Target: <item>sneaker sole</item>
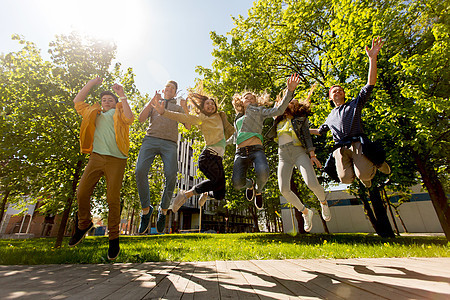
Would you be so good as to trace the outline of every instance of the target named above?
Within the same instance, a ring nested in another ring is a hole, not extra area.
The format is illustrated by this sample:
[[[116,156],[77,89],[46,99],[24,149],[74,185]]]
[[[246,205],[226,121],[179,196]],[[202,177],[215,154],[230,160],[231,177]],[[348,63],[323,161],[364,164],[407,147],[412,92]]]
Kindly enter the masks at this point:
[[[81,239],[76,243],[72,245],[69,244],[68,246],[70,247],[74,247],[83,241],[85,237],[88,232],[88,231],[94,227],[93,223],[91,223],[91,225],[86,231]]]
[[[147,233],[150,227],[150,221],[149,224],[145,230],[141,233],[140,231],[139,234],[139,235],[143,235]]]
[[[113,258],[110,258],[108,254],[107,256],[109,261],[110,260],[113,261],[114,260],[118,257],[120,253],[120,248],[119,251],[117,255]]]

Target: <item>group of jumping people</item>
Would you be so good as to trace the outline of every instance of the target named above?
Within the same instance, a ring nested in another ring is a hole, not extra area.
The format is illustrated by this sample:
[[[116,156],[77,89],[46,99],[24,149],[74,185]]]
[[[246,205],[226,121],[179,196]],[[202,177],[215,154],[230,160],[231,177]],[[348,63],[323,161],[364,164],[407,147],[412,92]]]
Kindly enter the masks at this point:
[[[141,123],[150,121],[140,149],[135,169],[136,182],[142,209],[138,234],[146,234],[150,226],[150,219],[154,209],[151,204],[148,177],[151,166],[157,154],[162,158],[165,178],[164,189],[158,209],[156,227],[158,232],[164,232],[167,213],[170,207],[175,214],[191,196],[200,195],[199,206],[203,206],[208,199],[223,200],[227,191],[223,161],[226,145],[232,143],[236,144],[232,178],[233,187],[238,190],[245,188],[245,198],[253,202],[258,210],[263,208],[263,189],[269,177],[269,167],[264,151],[262,129],[265,118],[274,118],[274,125],[266,136],[273,137],[279,146],[278,182],[281,194],[303,214],[305,231],[309,232],[312,227],[313,211],[305,206],[291,189],[290,182],[294,166],[298,168],[306,184],[319,200],[323,219],[328,222],[331,218],[324,188],[319,183],[313,166],[322,167],[315,154],[311,134],[322,134],[330,130],[337,146],[333,153],[339,180],[343,183],[350,183],[357,177],[365,186],[369,187],[377,169],[387,174],[391,171],[386,162],[377,166],[362,154],[360,136],[364,135],[361,119],[361,112],[371,93],[376,82],[377,72],[377,56],[384,42],[379,38],[374,38],[370,49],[366,47],[366,53],[369,59],[368,81],[355,99],[346,102],[344,91],[340,85],[332,86],[329,91],[330,104],[334,107],[325,122],[317,129],[309,128],[310,98],[316,86],[312,87],[305,100],[293,99],[295,90],[300,81],[300,76],[293,74],[287,80],[287,88],[282,98],[278,97],[275,106],[268,108],[272,103],[267,93],[260,95],[250,92],[244,92],[233,97],[232,102],[236,115],[233,127],[224,111],[219,111],[216,101],[208,96],[192,92],[178,103],[176,98],[178,87],[176,81],[168,81],[161,94],[158,90],[138,116]],[[112,88],[116,94],[106,91],[100,94],[101,104],[89,104],[84,101],[93,87],[102,83],[102,79],[98,77],[89,81],[74,98],[75,109],[82,117],[80,133],[80,152],[90,154],[88,163],[80,180],[77,191],[78,211],[78,223],[68,245],[72,247],[78,244],[93,226],[90,210],[90,198],[96,185],[101,177],[105,176],[107,188],[106,197],[109,209],[108,220],[109,242],[108,259],[113,260],[119,255],[120,193],[129,147],[129,127],[135,119],[122,86],[115,84]],[[177,145],[178,137],[178,123],[182,123],[188,130],[192,126],[197,126],[203,135],[206,145],[198,158],[198,166],[206,179],[188,190],[182,190],[173,198],[178,170]],[[256,177],[248,179],[247,174],[252,165]],[[187,101],[193,104],[193,115],[189,110]]]

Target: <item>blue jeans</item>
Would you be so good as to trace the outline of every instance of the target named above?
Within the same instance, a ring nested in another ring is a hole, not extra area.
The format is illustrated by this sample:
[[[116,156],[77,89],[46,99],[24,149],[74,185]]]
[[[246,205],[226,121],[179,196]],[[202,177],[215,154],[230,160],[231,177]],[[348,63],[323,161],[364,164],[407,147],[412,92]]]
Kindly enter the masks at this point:
[[[142,208],[150,207],[150,193],[148,179],[149,171],[156,155],[160,155],[163,162],[165,181],[165,185],[160,205],[161,209],[168,209],[176,183],[178,169],[177,154],[177,143],[171,141],[153,137],[145,136],[141,146],[136,164],[135,173],[137,186]]]
[[[269,168],[267,160],[262,146],[257,147],[253,146],[249,146],[245,147],[242,147],[248,150],[242,150],[238,149],[236,153],[234,162],[232,179],[233,185],[235,189],[239,190],[243,188],[250,188],[252,185],[252,181],[246,178],[249,167],[253,164],[256,175],[256,185],[255,189],[257,194],[261,193],[269,177]]]

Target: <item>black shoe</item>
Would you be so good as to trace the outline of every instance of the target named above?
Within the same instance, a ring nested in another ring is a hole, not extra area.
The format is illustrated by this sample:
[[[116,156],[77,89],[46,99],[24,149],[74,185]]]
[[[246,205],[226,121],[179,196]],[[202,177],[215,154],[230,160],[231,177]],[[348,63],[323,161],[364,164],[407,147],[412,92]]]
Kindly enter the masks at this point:
[[[150,209],[148,213],[144,215],[145,214],[141,215],[140,225],[139,230],[139,234],[145,234],[148,230],[150,226],[150,219],[153,212],[153,207],[150,206]]]
[[[255,196],[255,200],[254,202],[257,209],[260,210],[263,208],[263,199],[262,194],[260,194]]]
[[[164,232],[165,227],[166,215],[164,215],[161,209],[159,209],[158,214],[158,216],[156,224],[156,228],[158,233],[160,233]]]
[[[119,238],[115,238],[117,239],[109,240],[108,258],[110,260],[115,260],[119,254],[120,253]]]
[[[76,229],[74,234],[70,240],[68,245],[70,246],[68,247],[73,247],[80,243],[88,231],[93,227],[93,223],[91,222],[87,228],[83,230],[80,230],[77,225],[76,228]]]
[[[255,185],[253,179],[249,179],[252,181],[252,188],[247,188],[246,191],[245,196],[246,194],[246,199],[249,201],[253,201],[255,197]]]

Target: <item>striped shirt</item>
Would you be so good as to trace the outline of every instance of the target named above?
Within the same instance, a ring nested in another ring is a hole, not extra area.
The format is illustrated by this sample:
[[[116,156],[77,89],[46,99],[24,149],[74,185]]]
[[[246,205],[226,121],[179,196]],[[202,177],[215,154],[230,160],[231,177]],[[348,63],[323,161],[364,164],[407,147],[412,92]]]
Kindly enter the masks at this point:
[[[368,100],[372,92],[374,85],[366,85],[361,90],[357,97],[351,101],[345,103],[333,109],[328,116],[324,124],[319,127],[319,132],[321,135],[331,129],[333,139],[336,143],[344,138],[356,136],[364,134],[361,117],[361,112],[365,104]]]

